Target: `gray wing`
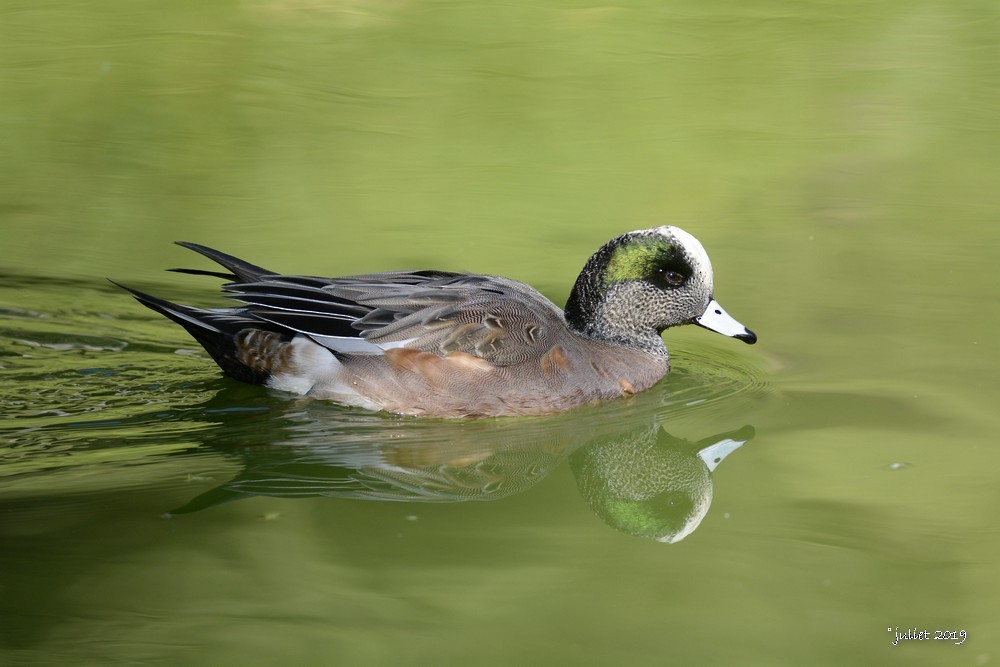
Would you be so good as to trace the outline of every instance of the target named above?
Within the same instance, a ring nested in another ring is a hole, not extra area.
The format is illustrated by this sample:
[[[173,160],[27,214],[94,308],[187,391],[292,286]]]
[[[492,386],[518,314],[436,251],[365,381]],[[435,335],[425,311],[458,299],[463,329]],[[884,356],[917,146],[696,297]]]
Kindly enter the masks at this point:
[[[255,280],[225,284],[226,295],[245,304],[244,314],[308,336],[337,353],[379,353],[397,346],[437,353],[464,352],[500,366],[513,364],[544,353],[552,346],[555,333],[565,327],[562,311],[530,286],[502,277],[429,271],[361,275],[334,279],[269,274],[254,276]]]

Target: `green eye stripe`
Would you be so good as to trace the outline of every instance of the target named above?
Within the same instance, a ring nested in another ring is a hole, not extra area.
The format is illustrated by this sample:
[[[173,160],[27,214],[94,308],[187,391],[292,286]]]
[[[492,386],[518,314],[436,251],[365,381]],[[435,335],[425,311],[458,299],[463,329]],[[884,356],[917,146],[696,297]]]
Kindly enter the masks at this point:
[[[608,261],[604,275],[604,285],[633,280],[649,280],[658,270],[678,272],[685,277],[690,274],[690,268],[677,247],[659,238],[639,238],[615,248]]]

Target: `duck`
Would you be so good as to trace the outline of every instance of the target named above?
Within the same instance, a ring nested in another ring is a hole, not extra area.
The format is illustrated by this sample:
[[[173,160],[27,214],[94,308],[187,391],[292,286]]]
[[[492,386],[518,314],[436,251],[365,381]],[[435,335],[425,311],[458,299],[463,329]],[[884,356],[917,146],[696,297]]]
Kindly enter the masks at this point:
[[[758,336],[723,310],[714,297],[713,270],[706,250],[694,236],[673,225],[623,233],[604,244],[585,262],[563,310],[527,284],[501,276],[432,270],[396,271],[332,278],[277,273],[197,243],[177,242],[219,264],[225,271],[170,269],[176,272],[222,278],[222,294],[240,305],[223,308],[201,308],[177,304],[115,282],[141,304],[179,324],[207,351],[223,373],[236,380],[367,410],[434,418],[475,418],[551,414],[648,390],[670,371],[670,357],[661,334],[668,328],[691,323],[753,345]]]

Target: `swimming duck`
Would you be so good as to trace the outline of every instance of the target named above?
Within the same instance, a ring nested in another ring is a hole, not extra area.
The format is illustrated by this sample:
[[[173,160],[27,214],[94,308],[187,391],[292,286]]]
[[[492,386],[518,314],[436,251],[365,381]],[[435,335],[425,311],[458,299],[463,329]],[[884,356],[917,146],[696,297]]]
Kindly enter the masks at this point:
[[[447,418],[546,414],[647,390],[669,371],[669,355],[660,334],[669,327],[693,323],[753,345],[757,335],[728,315],[714,299],[712,265],[700,241],[673,225],[624,233],[605,244],[585,263],[563,311],[525,283],[498,276],[436,271],[401,271],[334,278],[281,275],[197,243],[177,242],[219,263],[228,273],[183,268],[174,271],[223,278],[225,296],[244,304],[240,307],[207,309],[179,305],[121,285],[141,303],[179,324],[205,348],[226,375],[238,380],[358,407],[401,414]]]

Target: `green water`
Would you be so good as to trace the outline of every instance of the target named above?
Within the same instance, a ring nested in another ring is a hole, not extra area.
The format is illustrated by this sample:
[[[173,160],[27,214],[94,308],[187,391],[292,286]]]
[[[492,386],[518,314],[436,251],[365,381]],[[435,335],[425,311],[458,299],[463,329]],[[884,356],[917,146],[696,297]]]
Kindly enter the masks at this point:
[[[1000,570],[997,313],[1000,191],[1000,5],[989,2],[650,2],[627,5],[319,0],[154,3],[7,0],[0,13],[0,665],[986,665],[1000,661]],[[666,333],[675,368],[667,380],[642,395],[547,418],[447,422],[392,418],[290,397],[225,380],[190,338],[104,281],[108,276],[183,302],[218,305],[216,280],[161,272],[167,267],[207,265],[171,240],[209,244],[280,271],[325,275],[423,268],[493,272],[530,282],[561,305],[587,255],[619,232],[667,223],[695,233],[713,256],[718,301],[761,337],[755,348],[692,327]],[[966,640],[894,640],[895,628],[966,631]]]

